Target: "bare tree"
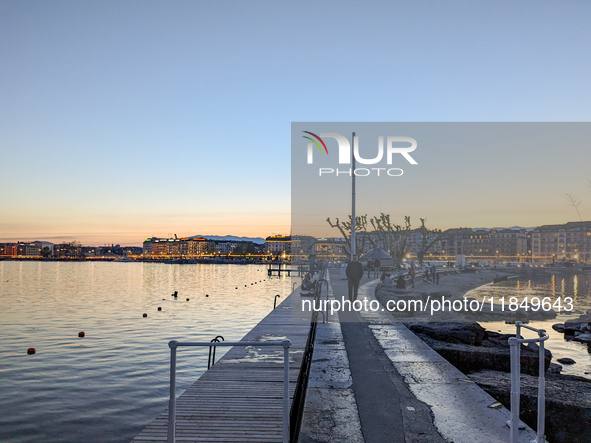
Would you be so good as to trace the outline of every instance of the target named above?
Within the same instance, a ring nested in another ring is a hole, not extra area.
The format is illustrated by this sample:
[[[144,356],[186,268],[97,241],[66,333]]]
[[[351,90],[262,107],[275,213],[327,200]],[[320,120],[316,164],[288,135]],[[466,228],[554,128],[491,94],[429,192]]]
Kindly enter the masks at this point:
[[[575,198],[570,194],[565,193],[565,195],[568,201],[570,206],[574,207],[578,215],[581,222],[583,221],[583,220],[580,213],[578,208],[581,203],[581,201]]]
[[[409,216],[405,216],[405,221],[404,226],[392,224],[389,214],[381,213],[379,217],[375,216],[370,220],[375,233],[386,251],[391,255],[396,264],[400,263],[408,252],[408,247],[407,242],[408,236],[411,232],[411,222]]]
[[[431,230],[427,229],[425,225],[427,219],[420,218],[421,222],[421,226],[418,230],[421,234],[421,243],[419,247],[416,255],[420,265],[422,265],[424,257],[428,252],[434,245],[436,243],[444,238],[444,237],[439,229]]]
[[[367,244],[373,244],[373,241],[367,233],[367,215],[356,216],[355,220],[356,234],[356,251],[364,251]],[[348,215],[349,221],[342,222],[337,217],[335,223],[332,223],[330,218],[326,219],[330,226],[338,229],[345,240],[347,244],[345,248],[347,254],[351,255],[351,242],[352,220],[352,216]]]

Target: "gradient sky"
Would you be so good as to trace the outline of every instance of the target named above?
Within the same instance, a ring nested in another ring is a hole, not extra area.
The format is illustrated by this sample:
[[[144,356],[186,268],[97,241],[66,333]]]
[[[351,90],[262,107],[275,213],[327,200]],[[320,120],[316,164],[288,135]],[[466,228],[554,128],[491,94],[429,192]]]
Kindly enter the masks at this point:
[[[591,3],[584,1],[518,1],[297,2],[97,1],[0,1],[0,240],[77,240],[87,244],[139,244],[147,236],[206,234],[260,236],[290,231],[290,125],[292,121],[590,121],[591,115],[589,78],[591,70]],[[564,191],[582,198],[581,213],[591,220],[590,174],[568,182],[568,189],[557,186],[552,201],[563,202]],[[560,210],[564,221],[576,220],[576,212],[565,204],[548,206],[541,203],[531,210],[542,224],[553,222]],[[470,220],[476,226],[490,226],[488,213]],[[591,163],[590,150],[583,150],[575,161]],[[458,167],[467,171],[470,159],[457,157]],[[408,212],[421,212],[409,202]]]

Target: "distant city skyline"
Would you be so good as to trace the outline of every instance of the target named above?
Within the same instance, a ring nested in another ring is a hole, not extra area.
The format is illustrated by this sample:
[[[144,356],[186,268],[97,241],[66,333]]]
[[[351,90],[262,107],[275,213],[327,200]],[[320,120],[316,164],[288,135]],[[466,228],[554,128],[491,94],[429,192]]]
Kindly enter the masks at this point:
[[[174,234],[169,233],[161,236],[155,235],[143,236],[126,243],[122,243],[113,241],[108,241],[101,243],[84,242],[77,238],[71,238],[66,236],[52,240],[44,237],[24,238],[0,238],[0,243],[32,242],[37,241],[46,241],[57,244],[60,243],[77,242],[84,246],[107,246],[111,245],[130,246],[142,246],[142,243],[148,238],[154,237],[165,238],[174,238]],[[552,223],[545,223],[533,226],[520,226],[516,225],[510,226],[453,226],[442,228],[438,226],[434,226],[426,225],[430,229],[439,229],[443,231],[450,229],[463,228],[475,230],[495,230],[510,229],[531,231],[541,226],[554,225],[560,225],[568,223],[577,223],[580,221],[575,219],[564,222]],[[211,235],[207,234],[203,235],[177,235],[178,238],[204,237],[209,239],[224,240],[231,237],[234,241],[252,241],[258,243],[254,240],[265,240],[267,237],[275,235],[289,235],[289,232],[273,232],[266,235],[253,237],[241,236],[229,234],[227,235]],[[333,231],[327,233],[326,238],[343,238],[336,228],[329,228]],[[412,231],[416,229],[420,226],[415,223],[411,227]],[[591,219],[584,219],[583,223],[591,223]],[[374,232],[371,229],[367,232]]]
[[[483,3],[464,0],[441,3],[413,2],[300,2],[296,4],[265,2],[132,2],[20,1],[6,0],[0,3],[0,164],[0,241],[28,240],[79,241],[85,244],[139,244],[146,236],[191,235],[201,233],[258,237],[291,231],[290,166],[290,123],[296,121],[498,121],[590,121],[591,22],[591,3],[531,0]],[[584,169],[591,157],[588,147],[558,146],[555,152],[539,154],[534,149],[516,154],[522,161],[494,171],[495,155],[487,156],[479,147],[441,162],[436,154],[419,159],[422,168],[450,167],[446,180],[464,180],[465,207],[451,209],[432,196],[444,183],[425,174],[412,189],[396,189],[396,213],[385,208],[399,223],[409,214],[415,223],[426,216],[429,225],[443,229],[462,226],[532,226],[577,220],[575,210],[567,205],[564,192],[583,200],[579,209],[584,220],[591,219],[591,197]],[[486,208],[473,206],[488,188],[482,177],[495,172],[509,181],[521,194]],[[532,175],[540,179],[530,188]],[[357,213],[366,213],[361,202]]]

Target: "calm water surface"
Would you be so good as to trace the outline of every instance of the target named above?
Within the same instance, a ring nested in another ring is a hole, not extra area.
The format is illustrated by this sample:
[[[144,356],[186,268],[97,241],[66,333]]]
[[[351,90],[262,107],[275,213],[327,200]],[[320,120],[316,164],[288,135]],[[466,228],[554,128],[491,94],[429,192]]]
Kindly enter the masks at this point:
[[[570,319],[577,318],[587,310],[591,308],[591,274],[571,275],[558,275],[521,276],[501,283],[485,285],[469,292],[466,296],[478,298],[494,296],[497,300],[501,297],[517,297],[520,301],[527,296],[530,301],[532,297],[550,297],[553,303],[559,296],[563,301],[565,297],[573,297],[575,309],[571,315],[565,312],[559,313],[555,319],[543,321],[532,321],[527,325],[547,330],[549,337],[545,346],[552,351],[554,364],[558,358],[568,357],[573,359],[577,362],[572,365],[563,365],[563,373],[591,378],[591,345],[565,340],[564,335],[553,330],[552,325],[558,323],[563,323]],[[506,333],[515,333],[515,326],[501,322],[481,322],[482,326],[488,330]],[[523,334],[525,338],[536,338],[535,332],[524,330]]]
[[[228,340],[238,340],[272,310],[274,294],[280,294],[282,301],[290,292],[291,279],[284,277],[268,278],[265,265],[176,265],[133,263],[67,262],[19,262],[0,261],[0,406],[0,441],[16,443],[35,442],[127,442],[167,407],[169,367],[169,340],[209,341],[218,334]],[[179,351],[177,371],[178,394],[191,385],[207,367],[207,349],[187,348]],[[26,355],[29,347],[36,347],[36,355]],[[177,301],[171,295],[175,290],[179,292]],[[85,338],[77,338],[80,331],[85,331]]]

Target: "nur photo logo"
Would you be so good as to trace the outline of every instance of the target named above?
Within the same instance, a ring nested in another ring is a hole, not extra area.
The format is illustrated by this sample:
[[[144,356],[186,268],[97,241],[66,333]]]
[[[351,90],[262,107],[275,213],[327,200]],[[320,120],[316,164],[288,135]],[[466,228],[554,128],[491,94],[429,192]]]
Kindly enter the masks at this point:
[[[384,164],[388,166],[392,165],[394,155],[399,154],[412,165],[418,164],[410,154],[417,148],[417,142],[414,138],[401,136],[379,136],[377,142],[377,154],[372,158],[363,157],[360,152],[359,136],[353,136],[353,156],[351,150],[351,142],[344,136],[337,133],[322,133],[318,135],[308,131],[301,131],[312,136],[301,136],[308,140],[307,147],[307,164],[314,164],[315,146],[323,154],[329,155],[329,151],[323,138],[331,138],[337,141],[338,149],[338,165],[355,163],[366,165]],[[377,167],[367,168],[353,168],[345,169],[323,167],[319,169],[319,176],[330,175],[364,176],[375,175],[401,176],[405,172],[400,168]],[[384,138],[386,138],[386,148],[384,148]]]

